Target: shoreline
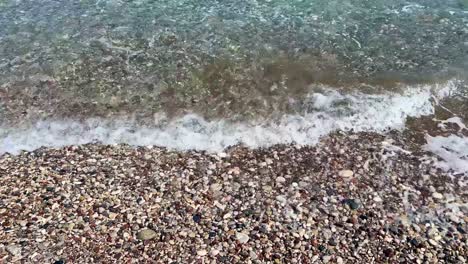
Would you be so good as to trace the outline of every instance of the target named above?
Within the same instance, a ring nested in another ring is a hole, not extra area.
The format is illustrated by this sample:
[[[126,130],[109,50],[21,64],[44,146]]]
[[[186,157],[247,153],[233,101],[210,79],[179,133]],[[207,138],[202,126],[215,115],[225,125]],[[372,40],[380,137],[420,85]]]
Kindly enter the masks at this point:
[[[401,151],[404,142],[373,133],[343,134],[335,133],[324,138],[315,146],[279,145],[267,148],[251,149],[238,146],[217,154],[200,151],[177,152],[155,147],[138,147],[91,144],[53,149],[42,149],[13,156],[7,154],[0,157],[0,197],[2,201],[0,212],[0,260],[8,262],[42,262],[73,263],[141,261],[160,263],[323,263],[408,262],[417,263],[443,261],[447,263],[466,263],[467,249],[468,195],[465,184],[468,175],[454,175],[432,167],[429,153]]]

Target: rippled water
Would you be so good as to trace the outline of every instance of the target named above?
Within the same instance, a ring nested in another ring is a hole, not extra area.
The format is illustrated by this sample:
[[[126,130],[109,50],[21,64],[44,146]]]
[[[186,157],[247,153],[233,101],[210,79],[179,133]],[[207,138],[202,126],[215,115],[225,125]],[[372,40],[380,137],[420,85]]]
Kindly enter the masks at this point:
[[[232,144],[243,143],[254,146],[291,142],[310,144],[334,130],[384,132],[390,129],[423,129],[422,134],[437,136],[448,133],[462,137],[468,133],[465,128],[444,130],[440,125],[443,120],[457,118],[464,125],[468,117],[468,2],[464,0],[405,1],[401,0],[373,1],[344,0],[336,1],[314,0],[240,0],[226,1],[204,0],[148,0],[16,1],[0,0],[0,134],[3,140],[1,152],[87,142],[95,140],[109,143],[156,144],[182,148],[218,149]]]

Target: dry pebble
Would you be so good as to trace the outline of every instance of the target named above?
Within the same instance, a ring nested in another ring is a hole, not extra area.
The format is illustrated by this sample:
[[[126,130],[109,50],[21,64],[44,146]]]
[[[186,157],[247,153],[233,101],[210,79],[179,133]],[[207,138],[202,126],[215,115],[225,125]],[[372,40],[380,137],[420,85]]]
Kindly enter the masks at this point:
[[[150,229],[146,229],[139,231],[137,234],[137,238],[140,240],[149,240],[155,238],[157,235],[158,234],[154,231]]]
[[[195,151],[179,152],[156,147],[109,146],[94,144],[24,152],[16,156],[6,154],[0,157],[0,263],[326,263],[464,263],[467,255],[467,208],[466,175],[452,175],[433,168],[425,152],[390,152],[381,145],[385,138],[376,134],[362,133],[351,136],[336,134],[324,139],[316,146],[281,145],[263,149],[251,149],[239,146],[229,148],[220,154]],[[339,154],[351,152],[356,154],[351,156]]]

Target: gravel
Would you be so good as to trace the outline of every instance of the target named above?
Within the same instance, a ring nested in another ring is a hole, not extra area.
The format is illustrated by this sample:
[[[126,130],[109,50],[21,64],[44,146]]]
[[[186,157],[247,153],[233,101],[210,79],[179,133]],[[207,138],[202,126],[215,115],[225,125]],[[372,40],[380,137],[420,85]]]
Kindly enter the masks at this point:
[[[98,144],[38,150],[14,156],[6,154],[0,157],[0,263],[7,263],[235,263],[465,263],[468,252],[466,223],[468,219],[466,183],[468,175],[453,175],[436,170],[423,152],[393,152],[386,149],[385,137],[373,134],[342,135],[337,133],[323,140],[316,146],[282,145],[264,149],[251,149],[240,146],[233,147],[220,154],[195,151],[178,152],[152,146],[135,148],[124,145],[107,146]],[[396,145],[405,148],[403,142],[396,141]]]

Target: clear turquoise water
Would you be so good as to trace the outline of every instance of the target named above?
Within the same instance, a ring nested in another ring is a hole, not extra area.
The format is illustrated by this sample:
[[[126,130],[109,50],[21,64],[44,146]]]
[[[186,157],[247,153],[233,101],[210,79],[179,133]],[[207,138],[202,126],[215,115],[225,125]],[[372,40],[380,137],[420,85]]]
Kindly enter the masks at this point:
[[[461,0],[404,1],[400,0],[342,0],[338,1],[312,0],[238,0],[226,1],[204,0],[148,0],[16,1],[0,0],[0,153],[10,150],[31,149],[41,146],[58,146],[98,140],[107,143],[156,144],[181,148],[213,149],[239,143],[255,146],[292,142],[313,143],[320,137],[336,130],[385,132],[390,129],[408,129],[425,134],[440,134],[437,121],[452,118],[463,123],[468,117],[468,2]],[[443,133],[467,134],[466,129],[453,129]]]

